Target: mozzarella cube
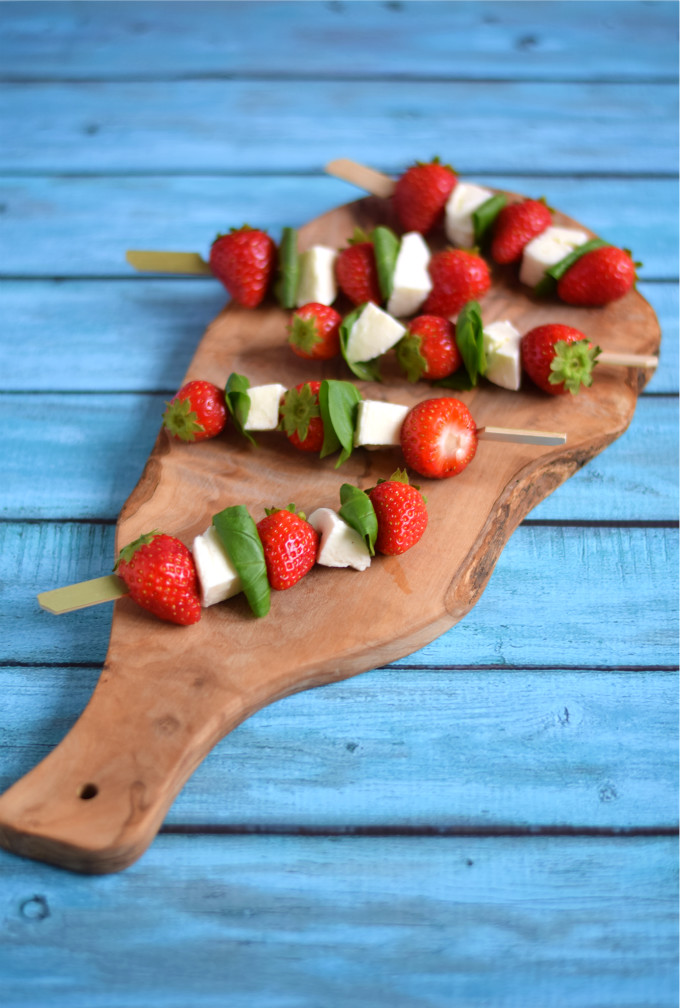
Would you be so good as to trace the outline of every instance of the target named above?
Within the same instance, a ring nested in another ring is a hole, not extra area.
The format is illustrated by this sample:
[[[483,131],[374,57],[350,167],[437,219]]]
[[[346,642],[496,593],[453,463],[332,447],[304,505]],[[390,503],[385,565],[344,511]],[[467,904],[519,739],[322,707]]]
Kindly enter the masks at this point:
[[[218,603],[242,591],[241,580],[226,551],[214,526],[212,524],[205,532],[194,539],[192,551],[197,571],[201,595],[201,603],[205,607]]]
[[[368,302],[365,306],[352,326],[347,340],[346,353],[346,360],[351,363],[370,361],[378,357],[394,346],[405,333],[407,329],[390,315],[372,302]]]
[[[309,522],[320,535],[320,542],[316,563],[331,567],[351,567],[357,570],[364,570],[370,566],[371,558],[367,545],[358,532],[349,525],[331,508],[317,508],[309,517]]]
[[[521,354],[520,349],[521,333],[508,321],[498,321],[483,327],[483,343],[487,364],[485,376],[491,382],[501,387],[515,391],[519,390],[521,382]]]
[[[259,431],[276,430],[279,420],[279,407],[281,398],[286,391],[286,387],[278,383],[263,385],[247,389],[250,400],[250,407],[244,429],[251,431]]]
[[[430,258],[430,251],[422,235],[417,232],[408,232],[402,237],[393,275],[393,288],[386,307],[389,314],[398,317],[405,317],[415,314],[432,289],[432,283],[428,269]]]
[[[399,446],[401,426],[408,411],[409,407],[393,403],[387,403],[375,400],[363,399],[358,405],[354,437],[354,446],[359,447],[373,448]]]
[[[334,268],[337,255],[337,250],[325,246],[317,245],[302,253],[299,259],[299,275],[296,302],[298,307],[311,302],[330,305],[334,302],[337,296],[337,286]]]
[[[578,247],[588,241],[588,234],[578,229],[554,226],[549,226],[546,230],[530,241],[524,248],[519,276],[520,282],[534,288],[543,278],[547,269],[559,262]]]
[[[475,236],[473,218],[473,212],[494,194],[489,190],[474,184],[458,182],[452,191],[447,201],[445,209],[445,230],[448,240],[457,247],[469,249],[475,245]]]

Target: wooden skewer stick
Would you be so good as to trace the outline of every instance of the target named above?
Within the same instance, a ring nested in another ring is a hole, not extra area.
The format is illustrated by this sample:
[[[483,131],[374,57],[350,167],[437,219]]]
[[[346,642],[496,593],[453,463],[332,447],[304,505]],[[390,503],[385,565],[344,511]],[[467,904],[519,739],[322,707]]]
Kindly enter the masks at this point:
[[[376,170],[346,158],[340,158],[329,162],[325,168],[327,173],[350,183],[376,196],[387,198],[393,194],[396,183],[392,178]]]
[[[627,367],[656,368],[658,364],[658,357],[650,355],[642,355],[613,351],[603,351],[596,357],[596,363],[601,364]]]
[[[126,255],[127,262],[140,272],[148,272],[181,274],[204,275],[213,275],[209,264],[198,253],[190,252],[168,252],[152,250],[127,250]]]
[[[40,606],[44,609],[54,614],[59,614],[114,600],[128,593],[128,589],[124,581],[114,574],[104,576],[38,594],[37,599]]]
[[[480,439],[492,441],[509,442],[521,444],[531,444],[548,446],[553,445],[560,445],[566,443],[567,439],[566,433],[545,431],[516,429],[489,426],[477,427],[477,435]]]

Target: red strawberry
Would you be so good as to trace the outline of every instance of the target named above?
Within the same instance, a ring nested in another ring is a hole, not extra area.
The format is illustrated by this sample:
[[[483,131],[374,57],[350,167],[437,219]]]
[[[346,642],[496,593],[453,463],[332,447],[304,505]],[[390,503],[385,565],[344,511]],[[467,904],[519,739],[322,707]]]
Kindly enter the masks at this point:
[[[535,384],[545,392],[555,395],[578,392],[581,385],[590,386],[592,382],[592,371],[600,350],[592,345],[580,331],[567,325],[553,323],[537,327],[524,334],[520,343],[523,368]]]
[[[378,531],[374,548],[384,555],[396,555],[404,553],[419,541],[427,527],[428,517],[424,498],[417,487],[410,485],[407,474],[403,471],[396,471],[388,481],[379,481],[377,485],[366,492],[374,507],[378,524]]]
[[[238,229],[232,228],[229,233],[218,235],[211,247],[209,261],[213,274],[221,281],[235,301],[244,307],[255,308],[263,301],[269,287],[277,261],[277,248],[272,238],[263,231],[245,225]]]
[[[560,300],[573,305],[595,307],[602,306],[620,298],[633,287],[636,277],[636,265],[627,251],[613,246],[603,246],[584,254],[571,266],[558,282],[557,293]]]
[[[430,163],[419,162],[409,168],[397,181],[393,196],[395,210],[403,231],[416,231],[427,234],[441,220],[448,197],[457,183],[457,176],[450,166],[441,164],[438,158],[434,158]]]
[[[406,334],[399,342],[396,348],[397,360],[409,381],[414,382],[420,379],[437,380],[454,373],[463,362],[455,340],[455,328],[449,320],[436,315],[422,315],[415,318],[409,323]]]
[[[174,537],[156,532],[152,532],[142,536],[121,550],[114,569],[127,585],[131,597],[135,602],[161,619],[183,625],[197,623],[201,616],[201,607],[197,574],[191,552],[183,543]]]
[[[477,430],[476,425],[467,407],[460,401],[452,397],[442,397],[425,400],[413,407],[405,417],[401,430],[401,447],[406,464],[420,475],[431,478],[444,478],[457,475],[473,460],[477,445]]]
[[[316,561],[319,537],[315,530],[303,516],[295,513],[294,505],[290,504],[288,509],[266,509],[266,517],[257,524],[257,530],[263,546],[268,580],[273,589],[284,590],[293,586],[309,571]]]
[[[456,315],[466,302],[482,297],[489,290],[491,282],[488,266],[483,258],[474,252],[456,249],[446,249],[436,253],[430,258],[429,271],[434,286],[422,308],[423,313],[444,316]]]
[[[212,383],[201,380],[194,380],[186,383],[166,406],[163,416],[163,425],[175,439],[189,442],[205,440],[214,437],[224,429],[227,418],[227,412],[223,391]]]
[[[291,316],[288,326],[288,342],[294,353],[303,358],[326,360],[338,355],[340,351],[339,330],[342,317],[334,308],[315,302],[310,302],[297,309]]]
[[[321,450],[324,438],[324,432],[319,403],[320,381],[310,381],[296,386],[285,393],[280,410],[280,427],[286,434],[292,444],[297,448],[304,451],[317,452]]]
[[[547,205],[541,200],[527,199],[521,202],[512,203],[502,208],[494,223],[490,253],[494,261],[500,264],[516,263],[521,257],[524,247],[535,237],[543,232],[551,223],[552,217]]]
[[[357,229],[347,248],[340,250],[335,261],[335,272],[337,283],[344,294],[357,306],[369,301],[380,304],[382,300],[373,244],[360,229]]]

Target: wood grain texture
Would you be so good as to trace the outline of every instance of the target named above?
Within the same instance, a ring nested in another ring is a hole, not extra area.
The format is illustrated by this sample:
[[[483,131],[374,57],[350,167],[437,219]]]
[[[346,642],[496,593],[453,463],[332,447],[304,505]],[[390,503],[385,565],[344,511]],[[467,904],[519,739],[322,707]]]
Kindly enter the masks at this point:
[[[316,569],[292,592],[276,597],[270,618],[258,622],[247,614],[244,600],[207,610],[200,623],[187,629],[161,625],[124,598],[115,603],[109,650],[96,690],[77,724],[50,756],[0,798],[0,842],[9,849],[82,871],[109,872],[128,866],[150,844],[179,788],[218,739],[257,709],[292,692],[340,679],[409,654],[453,625],[478,601],[508,536],[531,508],[626,429],[647,376],[638,371],[601,366],[591,395],[550,398],[529,389],[518,394],[484,386],[464,396],[479,426],[489,423],[531,429],[567,430],[569,444],[559,449],[483,444],[473,465],[454,481],[428,482],[429,538],[435,544],[447,543],[446,553],[415,549],[403,557],[379,559],[366,579],[343,571],[348,589],[339,590],[338,573]],[[368,487],[392,471],[378,453],[356,452],[340,478],[330,459],[313,465],[274,434],[256,450],[244,443],[225,453],[221,438],[195,445],[175,443],[162,430],[141,478],[120,514],[116,538],[117,549],[152,527],[171,531],[188,542],[208,526],[212,514],[229,504],[243,503],[257,520],[265,506],[293,500],[305,507],[337,504],[341,480]],[[230,304],[209,327],[185,375],[223,384],[230,371],[245,373],[254,385],[277,378],[289,387],[309,377],[309,364],[292,358],[282,338],[286,314],[271,306],[250,313]],[[521,332],[548,320],[577,324],[604,348],[658,354],[660,335],[655,313],[636,291],[600,311],[536,302],[521,289],[513,271],[499,271],[482,305],[485,319],[509,318]],[[369,197],[328,213],[301,229],[301,249],[318,241],[340,248],[357,226],[392,223],[389,202]],[[409,405],[424,396],[401,382],[389,387],[389,397]],[[364,395],[387,398],[384,386],[363,385]],[[337,362],[324,367],[325,377],[343,377]],[[299,612],[306,614],[302,633]]]

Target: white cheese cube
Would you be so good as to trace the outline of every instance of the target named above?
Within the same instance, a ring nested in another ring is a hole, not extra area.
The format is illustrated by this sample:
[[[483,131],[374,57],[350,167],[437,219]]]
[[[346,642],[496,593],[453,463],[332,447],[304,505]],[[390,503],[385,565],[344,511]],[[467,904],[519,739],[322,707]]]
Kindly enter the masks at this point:
[[[519,390],[521,382],[521,356],[520,349],[521,333],[508,321],[498,321],[483,327],[483,342],[487,365],[485,376],[491,382],[501,387],[515,391]]]
[[[244,430],[255,431],[276,430],[279,420],[279,407],[281,398],[287,390],[284,385],[277,383],[264,385],[252,387],[247,390],[250,398],[250,407],[247,420],[244,426]]]
[[[351,363],[369,361],[380,356],[396,344],[406,331],[405,327],[390,315],[372,302],[368,302],[356,320],[349,333],[346,349],[346,360]]]
[[[316,563],[331,567],[351,567],[357,570],[364,570],[370,566],[371,558],[367,545],[358,532],[349,525],[331,508],[317,508],[309,517],[309,522],[320,535],[320,542]]]
[[[205,607],[218,603],[242,591],[241,580],[225,550],[215,527],[211,525],[205,532],[194,539],[192,550],[194,561],[196,566],[201,593],[201,603]]]
[[[445,209],[445,230],[448,240],[457,247],[469,249],[475,245],[475,237],[473,219],[473,214],[475,210],[490,198],[493,194],[490,190],[470,183],[458,182],[452,191],[447,201]]]
[[[337,286],[334,269],[337,254],[336,250],[325,246],[317,245],[302,253],[299,260],[299,275],[296,302],[298,307],[311,302],[330,305],[334,302],[337,296]]]
[[[354,446],[359,447],[373,448],[399,446],[401,426],[410,408],[399,404],[363,399],[358,405],[354,437]]]
[[[405,317],[415,314],[432,289],[432,283],[428,269],[430,258],[430,251],[422,235],[417,232],[408,232],[402,237],[393,275],[393,288],[386,307],[389,314],[398,317]]]
[[[521,283],[534,287],[543,279],[546,270],[560,261],[581,245],[588,241],[588,235],[584,232],[577,229],[554,226],[549,226],[546,230],[530,241],[524,248],[519,277]]]

